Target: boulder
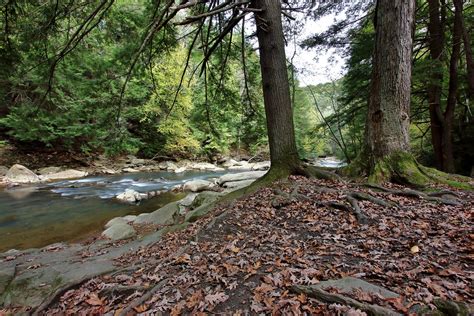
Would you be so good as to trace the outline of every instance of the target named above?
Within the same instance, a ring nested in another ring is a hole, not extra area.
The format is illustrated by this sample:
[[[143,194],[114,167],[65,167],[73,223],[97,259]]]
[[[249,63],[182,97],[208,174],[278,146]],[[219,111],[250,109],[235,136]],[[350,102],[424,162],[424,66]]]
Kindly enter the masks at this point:
[[[196,193],[190,193],[184,198],[178,201],[179,213],[181,215],[185,213],[187,208],[189,208],[192,204],[198,194]]]
[[[145,224],[166,225],[170,225],[174,223],[174,218],[179,211],[179,207],[178,202],[172,202],[155,211],[151,213],[147,213],[138,215],[136,219],[134,220],[134,224]]]
[[[230,170],[252,170],[252,168],[254,165],[253,163],[249,163],[246,161],[243,161],[239,162],[235,165],[231,167],[227,168]]]
[[[261,161],[263,162],[258,162],[253,164],[252,169],[253,170],[267,170],[269,169],[271,165],[270,161]]]
[[[131,226],[127,224],[121,223],[117,223],[106,229],[102,234],[102,236],[106,237],[113,240],[120,240],[130,238],[136,235],[136,233],[135,229]]]
[[[134,222],[134,220],[138,217],[135,215],[128,215],[123,217],[122,218],[127,222]]]
[[[206,190],[212,187],[213,185],[214,184],[210,182],[205,180],[197,179],[196,180],[192,180],[185,183],[183,187],[183,190],[187,191],[198,192]]]
[[[194,209],[206,204],[208,204],[214,202],[220,198],[224,194],[220,192],[208,191],[203,191],[196,196],[190,206],[191,209]]]
[[[125,219],[120,217],[117,217],[110,220],[106,223],[104,227],[107,229],[116,224],[126,224],[128,223]]]
[[[175,173],[181,173],[186,171],[187,169],[187,167],[183,166],[184,167],[180,167],[174,170]]]
[[[116,196],[117,199],[122,201],[130,203],[134,203],[139,202],[142,198],[139,192],[136,191],[132,189],[126,189],[125,192],[122,193]]]
[[[223,188],[236,189],[248,186],[253,183],[257,179],[248,179],[250,180],[234,181],[226,182],[221,186],[225,187]]]
[[[9,182],[20,183],[36,183],[40,182],[40,178],[34,173],[23,165],[15,164],[10,168],[6,174],[6,177]]]
[[[235,165],[237,165],[238,162],[237,161],[233,159],[228,159],[230,160],[226,160],[222,165],[223,167],[227,168],[231,167]]]
[[[8,168],[4,166],[0,166],[0,177],[5,176],[7,174],[8,170]]]
[[[216,165],[209,163],[203,162],[199,162],[201,163],[195,163],[191,165],[191,168],[199,170],[212,170],[212,171],[218,168]]]
[[[231,174],[226,174],[220,177],[217,182],[221,185],[222,185],[227,182],[232,182],[246,180],[256,179],[261,177],[266,174],[266,171],[250,171],[248,172],[237,173]]]
[[[130,173],[134,173],[139,172],[139,170],[134,168],[128,167],[127,168],[123,168],[122,171],[125,172]]]
[[[55,173],[44,175],[40,177],[42,180],[49,181],[65,179],[70,179],[81,178],[86,176],[89,174],[87,173],[88,172],[71,169],[67,169],[69,170],[66,170]]]
[[[138,215],[136,215],[138,216],[134,219],[133,224],[142,224],[147,223],[148,217],[150,213],[143,213]]]
[[[40,175],[46,175],[60,172],[61,171],[61,167],[56,167],[52,166],[54,167],[47,167],[38,169],[37,172]]]
[[[131,160],[131,165],[134,165],[139,166],[143,165],[147,163],[147,160],[143,159],[134,158],[132,159]]]
[[[158,166],[161,170],[165,170],[172,171],[178,169],[178,167],[174,162],[170,161],[163,161],[158,164]]]

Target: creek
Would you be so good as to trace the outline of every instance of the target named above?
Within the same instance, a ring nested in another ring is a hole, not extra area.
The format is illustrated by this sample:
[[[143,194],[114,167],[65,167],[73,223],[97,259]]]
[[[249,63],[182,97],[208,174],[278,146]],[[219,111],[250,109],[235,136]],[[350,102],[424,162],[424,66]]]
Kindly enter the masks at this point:
[[[75,180],[61,181],[33,186],[23,186],[0,190],[0,252],[12,249],[22,249],[42,247],[57,242],[72,242],[82,240],[100,231],[108,220],[117,216],[134,215],[153,211],[172,201],[178,200],[184,197],[185,193],[163,193],[151,199],[142,201],[137,205],[128,204],[117,201],[114,197],[128,188],[141,192],[161,190],[169,190],[174,186],[185,182],[191,179],[206,179],[220,176],[226,172],[207,172],[190,171],[179,174],[166,172],[132,173],[104,176],[93,176]]]

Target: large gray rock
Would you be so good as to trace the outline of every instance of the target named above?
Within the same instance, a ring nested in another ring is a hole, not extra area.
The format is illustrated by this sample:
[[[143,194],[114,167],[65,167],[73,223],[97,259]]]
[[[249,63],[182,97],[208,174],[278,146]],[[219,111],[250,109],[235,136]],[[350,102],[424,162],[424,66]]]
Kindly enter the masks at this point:
[[[201,163],[195,163],[191,165],[192,170],[193,169],[202,170],[214,170],[219,168],[215,165],[210,163],[203,162],[199,162]]]
[[[179,211],[179,207],[178,202],[172,202],[153,212],[145,214],[141,214],[134,220],[134,224],[145,224],[166,225],[170,225],[174,223],[174,219],[176,215],[177,215]]]
[[[46,175],[60,172],[61,171],[61,167],[56,167],[52,166],[50,167],[46,167],[38,169],[37,172],[40,175]]]
[[[199,194],[195,193],[190,193],[184,198],[178,201],[179,213],[180,215],[184,214],[189,207],[190,207],[197,196]]]
[[[138,192],[132,189],[126,189],[125,192],[122,193],[116,196],[116,200],[117,198],[118,200],[130,203],[134,203],[139,202],[142,198],[141,194]]]
[[[213,185],[214,184],[210,182],[205,180],[197,179],[196,180],[192,180],[187,182],[183,185],[183,190],[187,191],[198,192],[206,190],[212,187]]]
[[[15,164],[10,168],[6,174],[6,177],[9,182],[20,183],[36,183],[40,182],[40,178],[34,173],[23,165]]]
[[[253,164],[252,166],[252,170],[267,170],[269,169],[271,165],[270,161],[261,161],[263,162],[258,162]]]
[[[66,170],[50,174],[47,174],[40,177],[42,180],[49,181],[65,179],[70,179],[81,178],[86,176],[89,174],[87,173],[88,172],[71,169],[67,169],[69,170]]]
[[[123,218],[119,217],[117,217],[108,221],[104,226],[105,228],[109,228],[114,225],[119,224],[126,224],[129,222]]]
[[[225,161],[222,165],[223,167],[227,168],[237,165],[238,162],[236,160],[232,159],[229,159]]]
[[[162,170],[174,171],[174,170],[178,169],[178,167],[174,162],[170,161],[163,161],[158,164],[158,167]]]
[[[232,189],[236,189],[248,186],[253,183],[257,179],[249,179],[251,180],[233,181],[229,182],[225,182],[222,186],[225,188]]]
[[[136,233],[135,229],[131,226],[127,224],[121,223],[117,223],[106,229],[102,234],[102,236],[104,236],[110,239],[115,240],[120,240],[130,238],[136,235]]]
[[[220,177],[217,182],[221,185],[222,185],[227,182],[232,182],[245,180],[256,179],[261,177],[266,174],[266,171],[250,171],[248,172],[237,173],[231,174],[226,174]]]
[[[194,209],[202,205],[207,204],[214,202],[224,195],[224,193],[220,192],[209,191],[206,191],[199,193],[194,199],[191,205],[190,206],[191,209]]]

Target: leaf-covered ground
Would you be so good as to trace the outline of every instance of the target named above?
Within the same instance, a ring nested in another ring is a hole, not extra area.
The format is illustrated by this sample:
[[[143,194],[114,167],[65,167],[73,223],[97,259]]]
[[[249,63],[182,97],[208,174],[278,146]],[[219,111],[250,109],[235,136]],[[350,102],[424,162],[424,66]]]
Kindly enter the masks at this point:
[[[116,263],[124,268],[116,273],[93,279],[72,290],[67,291],[46,313],[125,314],[164,312],[168,314],[210,313],[242,315],[248,313],[330,315],[339,314],[364,315],[360,312],[340,304],[327,304],[291,291],[290,286],[315,284],[323,280],[354,276],[403,295],[401,300],[386,300],[356,292],[352,293],[353,298],[386,307],[405,314],[414,305],[420,303],[430,305],[436,297],[473,304],[474,297],[471,287],[473,280],[473,193],[456,191],[463,205],[449,206],[418,198],[410,198],[384,193],[351,184],[292,177],[289,182],[277,184],[280,191],[290,193],[298,187],[298,195],[307,198],[294,198],[285,200],[284,195],[271,188],[265,188],[226,207],[217,208],[208,217],[201,219],[181,231],[171,233],[155,244],[123,257]],[[367,224],[360,224],[351,212],[321,205],[327,202],[345,203],[345,193],[356,190],[394,203],[390,208],[367,201],[359,202],[362,211],[368,218]],[[321,187],[336,189],[322,192]]]

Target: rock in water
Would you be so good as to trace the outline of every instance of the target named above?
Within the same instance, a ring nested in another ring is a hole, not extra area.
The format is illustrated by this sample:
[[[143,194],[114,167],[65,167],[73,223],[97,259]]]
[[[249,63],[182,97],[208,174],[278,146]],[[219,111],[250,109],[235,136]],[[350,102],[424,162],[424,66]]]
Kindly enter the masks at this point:
[[[184,184],[183,189],[186,191],[198,192],[206,190],[212,187],[213,185],[213,183],[209,182],[209,181],[197,179],[198,180],[193,180],[189,181]]]
[[[116,196],[117,199],[122,201],[130,203],[134,203],[139,202],[142,198],[139,192],[136,191],[132,189],[126,189],[125,192],[122,193]]]
[[[40,182],[40,178],[34,173],[23,165],[15,164],[10,168],[6,174],[6,177],[9,182],[20,183],[36,183]]]
[[[135,229],[131,226],[127,224],[121,223],[116,223],[103,232],[102,235],[110,239],[115,240],[119,240],[126,239],[132,237],[136,235],[136,233]]]
[[[87,176],[88,174],[87,172],[71,169],[45,175],[40,177],[43,180],[50,181],[55,180],[70,179],[81,178]]]
[[[61,171],[61,167],[57,167],[51,166],[53,167],[47,167],[38,169],[37,172],[38,174],[42,175],[46,175],[60,172]]]

